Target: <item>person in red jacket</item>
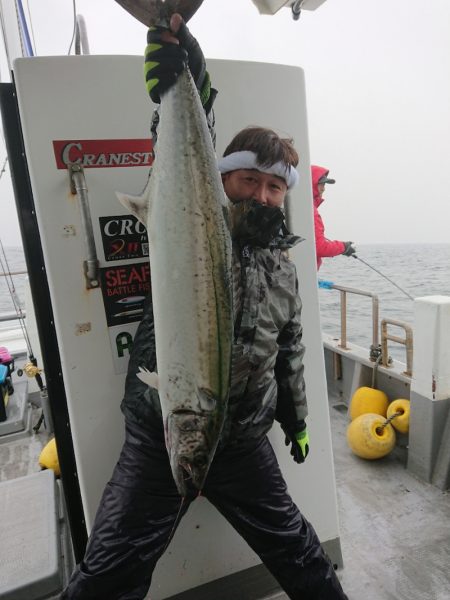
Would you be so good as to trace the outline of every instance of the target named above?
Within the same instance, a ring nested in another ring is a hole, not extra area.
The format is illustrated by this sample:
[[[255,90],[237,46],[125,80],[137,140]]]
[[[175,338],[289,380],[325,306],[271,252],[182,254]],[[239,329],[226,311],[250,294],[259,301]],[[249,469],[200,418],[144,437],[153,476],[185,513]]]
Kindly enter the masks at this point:
[[[314,211],[315,242],[316,246],[317,269],[319,269],[322,263],[322,258],[327,257],[333,257],[339,255],[351,256],[356,250],[351,241],[346,242],[335,240],[330,240],[325,237],[325,228],[321,217],[318,211],[318,208],[324,200],[323,195],[326,184],[334,184],[336,180],[328,178],[329,170],[323,167],[312,165],[311,167]]]

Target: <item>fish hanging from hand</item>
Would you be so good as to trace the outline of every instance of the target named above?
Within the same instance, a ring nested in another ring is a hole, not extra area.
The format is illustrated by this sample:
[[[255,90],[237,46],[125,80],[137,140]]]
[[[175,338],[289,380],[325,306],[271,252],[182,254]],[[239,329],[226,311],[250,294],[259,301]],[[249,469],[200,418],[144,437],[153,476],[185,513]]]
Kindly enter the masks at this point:
[[[175,83],[161,98],[157,145],[150,178],[142,196],[136,197],[118,194],[120,200],[147,228],[148,233],[156,345],[157,374],[140,369],[139,377],[149,385],[158,389],[164,422],[165,438],[174,480],[181,495],[186,496],[189,486],[201,490],[218,443],[226,414],[229,389],[233,323],[231,272],[231,237],[224,213],[227,204],[217,166],[214,149],[199,95],[187,66]],[[181,5],[192,5],[185,0],[170,2],[145,1],[146,9],[146,24],[151,26],[170,16],[170,7],[177,9],[186,18]],[[133,2],[118,0],[124,6]]]

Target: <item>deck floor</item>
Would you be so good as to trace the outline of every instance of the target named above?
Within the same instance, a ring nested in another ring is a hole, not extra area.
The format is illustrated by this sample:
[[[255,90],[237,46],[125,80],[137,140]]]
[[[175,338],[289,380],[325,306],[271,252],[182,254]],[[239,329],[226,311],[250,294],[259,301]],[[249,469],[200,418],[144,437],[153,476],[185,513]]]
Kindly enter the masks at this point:
[[[366,461],[355,456],[350,450],[346,442],[347,416],[339,404],[330,404],[330,412],[337,487],[341,542],[344,564],[344,568],[338,571],[338,576],[349,600],[450,600],[450,494],[418,480],[405,469],[405,456],[402,451],[395,451],[385,458],[375,461]],[[263,600],[287,600],[285,593],[278,593]]]
[[[343,587],[351,600],[448,600],[450,596],[450,494],[420,481],[405,469],[405,453],[395,451],[382,459],[375,461],[366,461],[355,456],[348,447],[346,441],[347,415],[331,404],[330,411],[337,486],[341,538],[344,566],[339,574]]]
[[[51,436],[47,433],[43,423],[38,433],[32,433],[23,437],[15,438],[11,441],[0,442],[0,482],[28,475],[39,471],[40,467],[38,463],[40,452]],[[41,408],[33,408],[31,416],[31,426],[34,427],[37,423],[41,414]]]
[[[345,568],[337,572],[350,600],[448,600],[450,596],[450,494],[418,480],[405,469],[405,458],[402,452],[395,452],[379,461],[365,461],[353,455],[346,443],[347,416],[340,405],[331,404],[330,409],[339,509],[341,540]],[[5,444],[0,444],[0,481],[22,476],[39,470],[38,461],[39,452],[48,437],[43,428],[40,433]],[[282,592],[270,596],[270,600],[284,600],[288,597]],[[33,425],[40,413],[34,410]]]

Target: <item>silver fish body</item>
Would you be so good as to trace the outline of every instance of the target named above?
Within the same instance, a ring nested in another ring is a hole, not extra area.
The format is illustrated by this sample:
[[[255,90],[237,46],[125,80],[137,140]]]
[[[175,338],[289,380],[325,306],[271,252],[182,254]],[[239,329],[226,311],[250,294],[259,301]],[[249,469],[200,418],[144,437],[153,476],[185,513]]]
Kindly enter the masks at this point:
[[[216,449],[226,414],[229,389],[232,337],[231,238],[224,214],[226,201],[203,108],[190,73],[186,68],[174,85],[161,99],[156,155],[148,185],[141,197],[119,196],[120,200],[148,227],[152,292],[158,375],[142,370],[137,376],[159,390],[168,453],[175,482],[181,495],[186,496],[189,479],[195,488],[201,490]]]

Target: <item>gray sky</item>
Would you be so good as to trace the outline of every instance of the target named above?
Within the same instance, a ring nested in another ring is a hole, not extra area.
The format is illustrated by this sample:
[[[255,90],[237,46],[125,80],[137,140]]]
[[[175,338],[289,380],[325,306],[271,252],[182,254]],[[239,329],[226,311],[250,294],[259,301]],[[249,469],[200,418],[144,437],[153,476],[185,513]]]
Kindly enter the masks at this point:
[[[306,77],[311,162],[327,167],[338,183],[327,188],[321,211],[329,238],[351,240],[357,243],[395,242],[450,242],[450,125],[450,0],[327,0],[316,12],[303,11],[299,21],[294,22],[286,8],[273,17],[259,15],[251,0],[207,0],[189,25],[207,57],[263,61],[302,66]],[[85,17],[91,54],[142,54],[147,30],[112,0],[76,0],[77,12]],[[28,0],[37,55],[67,54],[73,30],[72,0]],[[5,245],[20,245],[20,237],[14,210],[8,169],[0,182],[0,235]],[[290,90],[272,90],[267,80],[268,91],[274,99]],[[0,146],[0,169],[3,163],[5,150],[3,142]],[[0,60],[1,75],[6,78],[4,56]]]

